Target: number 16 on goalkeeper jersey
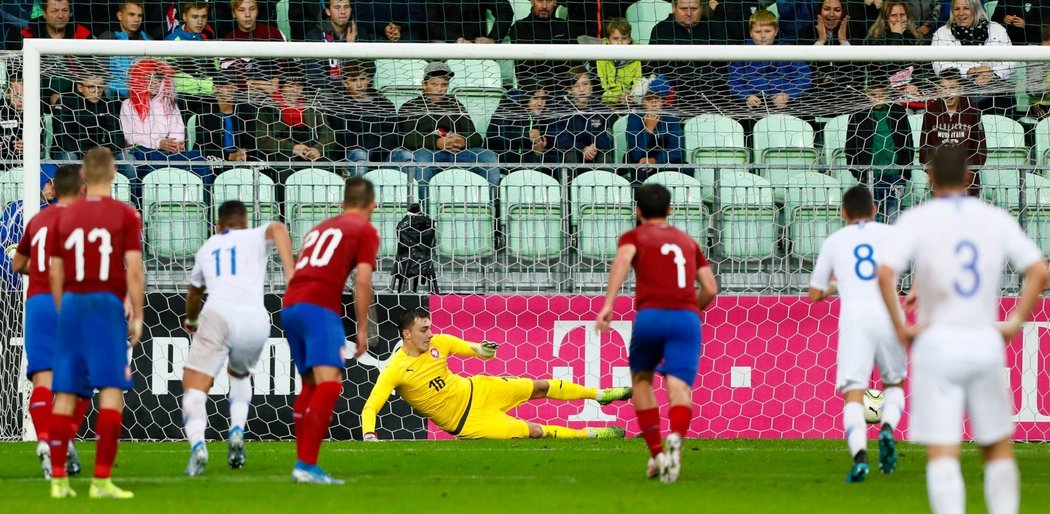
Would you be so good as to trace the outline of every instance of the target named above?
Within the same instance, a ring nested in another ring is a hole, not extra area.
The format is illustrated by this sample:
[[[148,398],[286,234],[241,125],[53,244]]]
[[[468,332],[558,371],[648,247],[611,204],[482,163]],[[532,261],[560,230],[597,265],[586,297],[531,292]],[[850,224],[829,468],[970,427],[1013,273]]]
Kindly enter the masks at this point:
[[[342,322],[343,309],[342,296],[344,285],[351,272],[357,270],[354,291],[354,300],[357,325],[355,358],[360,357],[367,348],[367,316],[372,298],[371,279],[379,244],[378,233],[369,221],[375,206],[374,188],[370,182],[360,177],[347,179],[342,206],[345,213],[320,223],[305,236],[302,249],[283,301],[282,323],[297,370],[302,377],[303,385],[293,409],[298,459],[292,473],[293,480],[303,483],[338,484],[343,482],[331,477],[316,464],[321,443],[328,430],[334,406],[341,392],[344,363],[345,334]]]

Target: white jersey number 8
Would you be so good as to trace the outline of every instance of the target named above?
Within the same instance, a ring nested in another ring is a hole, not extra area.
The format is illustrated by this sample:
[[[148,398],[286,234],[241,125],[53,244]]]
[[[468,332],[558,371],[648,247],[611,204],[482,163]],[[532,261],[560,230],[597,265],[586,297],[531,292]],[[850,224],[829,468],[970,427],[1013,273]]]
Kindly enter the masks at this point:
[[[676,244],[666,243],[661,246],[661,254],[664,255],[674,254],[674,259],[673,260],[676,266],[677,276],[677,284],[679,288],[686,288],[686,270],[685,266],[687,261],[680,246]]]
[[[336,249],[341,241],[343,234],[341,230],[330,228],[321,232],[314,230],[308,233],[304,240],[304,245],[301,257],[294,269],[299,270],[309,265],[316,267],[324,267],[329,263],[333,256]],[[309,251],[312,246],[314,251]]]

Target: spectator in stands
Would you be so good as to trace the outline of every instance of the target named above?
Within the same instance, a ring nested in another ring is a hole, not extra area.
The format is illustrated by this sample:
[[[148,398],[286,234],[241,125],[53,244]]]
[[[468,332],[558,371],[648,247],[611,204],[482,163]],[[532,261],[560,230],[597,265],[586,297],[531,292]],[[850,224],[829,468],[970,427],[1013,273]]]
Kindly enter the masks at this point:
[[[0,4],[0,33],[6,38],[9,33],[13,31],[19,31],[24,27],[28,25],[36,2],[32,0],[9,0]]]
[[[213,101],[204,104],[198,114],[196,139],[199,150],[208,160],[218,160],[234,162],[246,162],[251,157],[249,153],[257,148],[254,133],[249,130],[249,124],[256,119],[257,112],[253,106],[245,101],[245,94],[239,93],[236,83],[222,76],[215,78]]]
[[[2,102],[0,102],[0,163],[0,167],[7,168],[19,165],[23,158],[23,126],[24,94],[23,83],[20,76],[10,76],[8,81]]]
[[[878,18],[869,30],[864,44],[871,45],[919,45],[927,43],[915,25],[911,8],[908,2],[897,0],[885,0]],[[909,100],[908,107],[924,110],[926,101],[922,99],[918,85],[932,79],[932,71],[927,63],[911,62],[913,63],[892,64],[888,63],[874,64],[868,67],[868,79],[883,80],[888,78],[891,88],[901,91]]]
[[[28,38],[76,39],[90,39],[94,37],[89,29],[83,25],[70,22],[70,5],[68,0],[46,0],[42,6],[43,12],[42,20],[32,21],[26,27],[11,31],[8,35],[6,46],[7,50],[21,50],[23,39]],[[41,97],[53,106],[58,100],[60,94],[72,91],[72,81],[65,77],[43,75],[41,79]],[[47,56],[42,59],[44,65],[59,63],[72,69],[72,62],[65,58],[57,56]]]
[[[885,223],[895,222],[903,194],[911,174],[910,167],[914,158],[911,130],[906,109],[898,103],[890,102],[890,88],[881,82],[876,85],[870,85],[866,91],[871,105],[868,109],[854,113],[848,119],[845,153],[853,175],[863,184],[874,183],[873,194],[878,210],[877,221]]]
[[[1010,46],[1011,42],[1005,28],[998,23],[988,20],[986,13],[979,0],[953,0],[951,17],[946,25],[940,28],[934,33],[932,46]],[[1014,102],[1013,85],[1004,82],[1011,76],[1015,66],[1015,62],[979,62],[969,61],[949,62],[933,62],[933,70],[939,77],[945,70],[956,69],[970,84],[984,88],[1007,90],[1011,92],[980,98],[974,98],[974,102],[986,112],[1005,115],[1013,113]]]
[[[54,107],[54,125],[56,149],[54,159],[80,161],[86,151],[96,146],[102,146],[111,150],[117,160],[117,171],[130,179],[136,177],[131,155],[124,150],[126,145],[121,131],[119,115],[120,104],[119,100],[108,100],[103,95],[105,88],[103,77],[99,74],[80,76],[75,85],[75,92],[62,95],[60,102]]]
[[[818,11],[814,9],[815,6],[813,0],[776,0],[780,37],[781,41],[785,44],[795,44],[799,39],[799,34],[812,25]]]
[[[632,112],[628,116],[626,133],[628,154],[627,163],[640,165],[631,169],[631,181],[642,183],[652,173],[670,170],[662,167],[644,167],[654,165],[685,164],[685,154],[683,148],[683,128],[681,120],[677,115],[668,112],[665,100],[670,92],[670,85],[662,77],[650,81],[642,100],[643,113]]]
[[[308,28],[313,26],[313,22],[320,21],[320,5],[323,0],[296,0],[288,1],[289,11],[289,21],[292,25],[292,34],[282,34],[286,39],[301,40]],[[213,3],[210,13],[211,23],[217,35],[224,36],[237,29],[240,24],[236,11],[241,3],[233,0],[218,0]],[[281,0],[255,0],[256,12],[255,21],[261,24],[273,26],[277,21],[277,5]],[[303,14],[299,9],[309,8],[313,7],[312,18]],[[299,39],[295,39],[297,34]]]
[[[434,60],[425,67],[421,96],[405,103],[399,111],[400,119],[399,130],[404,136],[403,149],[395,150],[392,160],[396,162],[415,162],[421,165],[433,163],[448,163],[480,165],[472,168],[472,172],[485,177],[492,186],[497,186],[500,178],[497,155],[491,151],[483,148],[483,139],[477,132],[469,114],[463,105],[448,94],[449,80],[455,76],[446,63]],[[420,185],[420,200],[426,197],[426,185],[441,168],[429,166],[421,166],[413,172]]]
[[[514,12],[508,0],[447,0],[442,2],[426,2],[427,13],[426,18],[430,40],[444,42],[492,44],[502,42],[514,22]],[[491,30],[487,28],[486,10],[494,19]]]
[[[1050,3],[1031,0],[999,0],[993,13],[991,19],[1004,26],[1012,43],[1016,45],[1036,45],[1042,43],[1041,29],[1046,26],[1046,18],[1050,16]]]
[[[642,77],[642,62],[637,60],[631,61],[624,60],[616,61],[599,60],[596,64],[598,76],[601,82],[603,92],[602,101],[608,105],[629,104],[632,88]],[[617,18],[610,21],[603,26],[608,35],[604,40],[605,44],[618,45],[630,45],[634,43],[631,35],[632,29],[630,24],[626,19]]]
[[[199,162],[187,167],[209,184],[212,178],[210,167],[203,165],[204,159],[197,151],[186,151],[185,139],[186,127],[179,108],[175,100],[173,80],[174,70],[167,64],[154,58],[144,58],[133,64],[129,70],[129,98],[123,101],[120,112],[120,124],[126,145],[130,145],[130,152],[137,161],[149,161],[136,166],[137,179],[141,179],[153,169],[169,166],[179,167],[182,161]]]
[[[150,40],[149,36],[141,29],[143,20],[143,9],[141,0],[125,0],[118,8],[116,15],[119,25],[119,30],[114,31],[110,30],[103,33],[100,39],[117,40]],[[110,81],[107,85],[111,91],[121,98],[126,98],[128,94],[127,77],[128,69],[136,58],[132,56],[111,56],[109,60],[109,69]]]
[[[710,11],[709,18],[723,26],[726,38],[725,44],[746,44],[750,39],[749,18],[757,12],[766,8],[770,3],[766,0],[722,0],[706,3]]]
[[[426,8],[424,3],[413,0],[376,0],[368,2],[359,2],[355,7],[356,18],[359,31],[358,39],[362,41],[377,42],[427,42],[426,27]]]
[[[696,62],[682,61],[660,62],[654,61],[645,73],[661,75],[670,81],[675,91],[674,98],[674,106],[681,112],[718,111],[728,97],[726,85],[728,67],[725,63],[715,62]],[[711,22],[702,16],[703,9],[700,0],[672,0],[672,14],[665,20],[658,23],[651,32],[650,44],[683,45],[699,44],[704,45],[726,41],[725,25]]]
[[[356,23],[352,18],[352,9],[350,0],[330,0],[324,10],[327,20],[320,22],[308,31],[305,37],[306,42],[353,43],[357,36],[357,28]],[[325,60],[307,60],[307,77],[311,87],[324,90],[337,90],[342,84],[342,62],[339,58]]]
[[[764,113],[773,110],[781,110],[800,98],[810,88],[811,76],[809,67],[802,61],[786,62],[736,61],[729,64],[729,83],[732,94],[750,110],[759,110]],[[778,22],[774,14],[767,10],[758,10],[749,20],[751,39],[748,44],[764,46],[777,44]]]
[[[216,67],[212,58],[200,57],[185,57],[174,60],[177,72],[174,81],[176,93],[182,95],[190,95],[198,97],[213,94],[212,75],[216,74]],[[205,41],[214,39],[213,32],[208,22],[209,18],[209,6],[207,2],[199,0],[190,0],[183,4],[181,12],[183,24],[167,35],[167,40],[184,41]],[[187,106],[189,112],[200,112],[204,107],[200,102],[188,101]]]
[[[371,86],[371,68],[361,61],[346,61],[343,66],[343,92],[335,103],[338,107],[328,117],[329,124],[336,135],[337,151],[337,158],[353,162],[385,162],[390,160],[390,152],[398,146],[399,137],[394,115],[396,111],[394,104],[377,92]],[[362,164],[344,170],[349,175],[364,175],[367,171],[367,166]]]
[[[920,162],[926,164],[932,160],[935,149],[945,145],[957,146],[967,150],[969,163],[973,177],[969,182],[968,193],[972,196],[977,196],[980,191],[980,180],[977,169],[985,164],[987,152],[980,110],[973,106],[968,98],[962,96],[963,90],[959,73],[956,69],[946,69],[938,76],[940,99],[930,102],[923,118],[920,151]]]
[[[1029,63],[1027,72],[1029,77],[1028,84],[1030,107],[1028,116],[1041,119],[1050,114],[1050,80],[1050,63]],[[1041,46],[1050,47],[1050,17],[1048,17],[1041,30],[1042,41]]]
[[[19,194],[19,199],[1,207],[3,212],[0,216],[0,246],[5,250],[0,257],[0,282],[3,290],[21,290],[21,278],[18,273],[14,271],[12,259],[15,252],[13,247],[17,246],[24,233],[24,202]],[[55,191],[53,178],[58,168],[53,165],[42,170],[40,174],[40,191],[39,208],[43,209],[55,201]]]
[[[235,73],[239,75],[239,80],[244,82],[250,96],[269,96],[273,94],[279,82],[280,71],[275,60],[267,59],[238,58],[240,59],[222,59],[221,69],[226,73]],[[281,32],[274,26],[258,22],[259,14],[257,0],[230,0],[237,26],[222,38],[227,41],[286,41]]]
[[[531,9],[529,15],[515,22],[508,35],[511,43],[518,44],[575,44],[579,35],[578,24],[557,18],[553,15],[557,8],[557,0],[531,0]],[[515,64],[515,72],[518,77],[531,75],[540,77],[551,85],[556,84],[558,78],[572,66],[571,62],[558,60],[546,61],[520,61]]]
[[[801,102],[808,111],[801,117],[808,118],[827,113],[828,106],[826,100],[829,96],[837,98],[848,104],[864,101],[864,68],[856,62],[827,62],[811,64],[810,68],[812,75],[812,86],[808,95]],[[844,0],[823,0],[819,5],[816,21],[799,32],[797,43],[818,45],[847,46],[853,43],[862,43],[868,31],[867,25],[863,22],[864,16],[863,5],[853,4],[860,10],[858,23],[851,17]]]
[[[549,108],[551,104],[548,92],[544,83],[534,78],[521,78],[518,89],[509,92],[501,101],[492,118],[488,129],[487,146],[498,155],[501,162],[514,163],[553,164],[560,162],[559,154],[553,150],[554,142],[552,127],[553,118]]]
[[[610,131],[613,113],[593,95],[593,81],[588,71],[582,66],[575,66],[562,76],[567,99],[555,107],[555,112],[561,117],[556,123],[555,149],[564,153],[565,163],[608,163],[613,161],[613,141]],[[577,170],[570,170],[570,178],[577,174]]]
[[[265,160],[274,161],[286,161],[313,162],[332,159],[335,152],[333,131],[327,123],[323,114],[307,102],[304,80],[301,73],[285,67],[282,82],[272,97],[275,106],[260,109],[254,132],[257,137],[258,150],[262,153]],[[293,170],[278,171],[278,176],[282,179]]]
[[[181,14],[182,24],[166,36],[166,40],[183,41],[198,41],[215,39],[214,33],[209,24],[209,5],[207,1],[199,0],[189,0],[182,5]]]
[[[636,0],[563,0],[562,2],[566,8],[567,14],[566,18],[577,24],[579,34],[597,38],[609,38],[611,29],[607,24],[607,20],[625,17],[628,7]]]

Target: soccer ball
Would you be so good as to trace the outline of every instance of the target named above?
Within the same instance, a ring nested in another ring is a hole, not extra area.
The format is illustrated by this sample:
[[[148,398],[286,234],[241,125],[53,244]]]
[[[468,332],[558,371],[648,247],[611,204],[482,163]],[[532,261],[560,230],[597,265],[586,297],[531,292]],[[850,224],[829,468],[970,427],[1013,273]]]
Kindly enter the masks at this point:
[[[870,424],[874,424],[880,422],[884,400],[883,391],[875,389],[867,389],[863,398],[865,421]]]

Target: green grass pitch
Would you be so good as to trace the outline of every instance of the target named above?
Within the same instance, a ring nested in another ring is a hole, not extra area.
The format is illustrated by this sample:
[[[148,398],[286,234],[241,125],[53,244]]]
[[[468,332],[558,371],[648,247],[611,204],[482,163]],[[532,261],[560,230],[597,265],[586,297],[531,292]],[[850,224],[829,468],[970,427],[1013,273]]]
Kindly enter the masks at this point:
[[[344,486],[295,485],[289,477],[295,449],[291,442],[248,442],[248,466],[233,472],[225,466],[225,443],[209,443],[211,461],[206,475],[190,479],[181,475],[189,451],[184,443],[121,443],[114,482],[136,493],[135,500],[88,500],[88,478],[72,480],[78,499],[50,500],[47,483],[40,477],[32,443],[0,444],[0,512],[23,514],[39,513],[164,514],[315,512],[326,507],[353,514],[421,512],[439,513],[627,513],[631,512],[794,513],[928,512],[924,475],[925,459],[920,447],[902,443],[898,472],[888,477],[874,469],[864,484],[843,484],[850,460],[841,440],[687,440],[684,448],[682,473],[678,484],[667,485],[644,479],[646,453],[641,440],[537,440],[498,442],[450,441],[442,442],[324,443],[320,463],[334,476],[348,480]],[[1043,512],[1050,501],[1050,444],[1021,444],[1016,447],[1022,474],[1022,512]],[[980,451],[966,444],[963,457],[969,512],[984,512]],[[86,475],[90,476],[94,445],[83,441],[79,445]],[[869,443],[872,456],[878,451]]]

